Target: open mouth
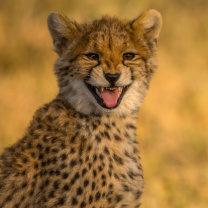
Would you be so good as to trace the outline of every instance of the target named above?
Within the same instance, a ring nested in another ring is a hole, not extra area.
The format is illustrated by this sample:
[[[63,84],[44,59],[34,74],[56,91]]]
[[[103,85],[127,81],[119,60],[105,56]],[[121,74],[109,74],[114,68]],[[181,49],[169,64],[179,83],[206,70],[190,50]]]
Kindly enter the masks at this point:
[[[112,109],[118,107],[124,95],[128,89],[130,85],[126,86],[112,87],[96,87],[91,85],[87,83],[85,83],[88,88],[91,92],[100,106],[105,107],[103,108]]]

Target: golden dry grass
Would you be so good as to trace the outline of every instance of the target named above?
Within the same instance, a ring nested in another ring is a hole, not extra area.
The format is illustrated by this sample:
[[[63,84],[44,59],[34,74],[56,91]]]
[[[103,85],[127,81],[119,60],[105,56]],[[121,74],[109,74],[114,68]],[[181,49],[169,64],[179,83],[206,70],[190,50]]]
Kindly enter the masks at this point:
[[[163,14],[164,24],[160,39],[158,56],[159,62],[159,68],[152,81],[151,87],[139,112],[138,135],[146,184],[143,199],[143,208],[208,208],[208,202],[208,92],[208,60],[207,56],[208,36],[208,2],[204,0],[177,0],[173,1],[157,0],[114,0],[84,0],[75,1],[69,0],[58,1],[54,0],[30,0],[8,1],[0,0],[0,126],[0,149],[12,144],[21,137],[35,110],[42,104],[51,100],[56,94],[58,90],[53,72],[53,64],[57,56],[52,51],[52,42],[47,29],[46,20],[49,11],[58,10],[78,21],[99,17],[103,14],[116,15],[130,19],[136,17],[144,10],[151,8],[157,9]]]

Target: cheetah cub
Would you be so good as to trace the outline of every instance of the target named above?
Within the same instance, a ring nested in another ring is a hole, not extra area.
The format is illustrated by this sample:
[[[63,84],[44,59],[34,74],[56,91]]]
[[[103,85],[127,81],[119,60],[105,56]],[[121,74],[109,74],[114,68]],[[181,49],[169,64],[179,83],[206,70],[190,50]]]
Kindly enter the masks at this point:
[[[148,10],[132,21],[121,20],[114,17],[105,16],[98,20],[80,24],[72,21],[58,12],[51,12],[48,17],[48,27],[53,40],[54,47],[59,56],[55,64],[55,69],[60,91],[56,98],[36,111],[33,118],[22,139],[4,151],[0,159],[0,208],[7,208],[110,208],[140,208],[140,197],[143,191],[143,175],[137,148],[138,144],[135,138],[136,132],[137,111],[141,104],[153,73],[157,67],[157,63],[154,57],[158,37],[161,29],[162,21],[161,14],[154,10]]]

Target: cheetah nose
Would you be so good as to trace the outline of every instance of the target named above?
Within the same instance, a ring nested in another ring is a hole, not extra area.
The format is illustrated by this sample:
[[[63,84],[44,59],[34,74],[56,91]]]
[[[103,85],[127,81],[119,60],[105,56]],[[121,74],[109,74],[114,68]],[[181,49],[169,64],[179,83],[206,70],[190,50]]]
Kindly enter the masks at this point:
[[[119,78],[120,74],[116,73],[115,74],[107,73],[105,74],[104,74],[106,79],[108,80],[111,85],[114,85]]]

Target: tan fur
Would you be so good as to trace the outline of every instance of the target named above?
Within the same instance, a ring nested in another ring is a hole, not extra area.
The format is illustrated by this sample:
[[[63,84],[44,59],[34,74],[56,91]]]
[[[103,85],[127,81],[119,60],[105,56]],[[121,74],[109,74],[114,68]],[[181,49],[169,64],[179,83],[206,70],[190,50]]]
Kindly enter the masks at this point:
[[[137,143],[135,139],[135,128],[137,117],[137,111],[143,99],[151,77],[157,66],[154,54],[162,22],[160,14],[154,10],[149,10],[133,21],[122,20],[106,16],[88,23],[80,24],[73,22],[58,12],[51,13],[48,18],[48,25],[53,40],[55,51],[60,55],[55,65],[55,70],[60,88],[60,92],[54,100],[37,110],[23,138],[11,147],[5,149],[0,159],[0,208],[21,208],[25,207],[38,208],[73,207],[86,208],[138,208],[140,204],[140,196],[143,190],[143,175],[137,148]],[[111,87],[104,73],[119,74],[119,78],[115,83],[115,87],[129,86],[119,105],[113,109],[104,108],[100,105],[87,87],[88,84],[97,87]],[[85,54],[94,53],[99,54],[99,60],[90,60]],[[124,60],[123,54],[132,53],[136,54],[132,60]]]

